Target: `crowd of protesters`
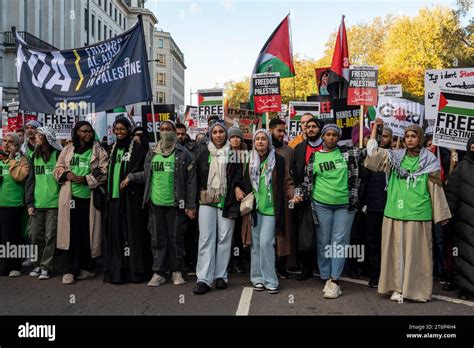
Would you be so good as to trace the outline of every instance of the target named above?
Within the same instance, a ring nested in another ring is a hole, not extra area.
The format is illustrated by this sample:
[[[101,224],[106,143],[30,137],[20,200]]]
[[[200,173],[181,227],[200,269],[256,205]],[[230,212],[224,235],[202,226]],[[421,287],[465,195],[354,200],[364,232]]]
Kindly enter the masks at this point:
[[[213,289],[226,289],[231,282],[230,272],[247,273],[254,290],[277,294],[280,289],[279,279],[292,278],[303,282],[317,274],[324,285],[323,297],[334,300],[342,295],[340,279],[345,274],[353,278],[368,277],[368,285],[395,301],[411,300],[424,303],[431,300],[434,279],[439,279],[446,291],[458,288],[460,299],[468,299],[474,293],[474,138],[469,139],[465,153],[436,148],[420,126],[413,125],[406,128],[403,136],[395,142],[392,130],[377,119],[371,129],[356,124],[352,136],[352,146],[341,145],[342,130],[335,124],[327,124],[307,113],[301,118],[302,133],[289,143],[285,143],[285,121],[273,118],[266,129],[257,129],[249,141],[238,127],[227,128],[218,117],[210,117],[208,132],[192,140],[183,124],[161,121],[158,142],[151,147],[142,127],[133,128],[127,117],[117,119],[112,127],[117,140],[111,145],[99,142],[91,124],[84,121],[76,123],[69,140],[60,144],[53,130],[33,120],[27,122],[24,128],[3,137],[0,155],[0,244],[30,244],[38,247],[38,258],[34,260],[29,275],[44,280],[61,273],[63,285],[96,276],[97,269],[101,268],[104,282],[116,284],[145,282],[152,288],[170,282],[180,286],[195,277],[193,294],[202,295]],[[0,262],[0,275],[17,277],[29,263],[18,258],[2,258]],[[362,248],[364,262],[347,253],[352,246]]]

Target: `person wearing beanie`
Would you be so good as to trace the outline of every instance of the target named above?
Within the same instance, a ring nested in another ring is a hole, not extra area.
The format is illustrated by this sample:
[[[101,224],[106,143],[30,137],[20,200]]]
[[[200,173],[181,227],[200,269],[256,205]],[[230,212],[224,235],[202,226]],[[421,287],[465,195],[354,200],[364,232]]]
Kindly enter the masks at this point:
[[[474,213],[474,135],[467,141],[466,153],[463,159],[450,175],[447,182],[446,193],[450,209],[455,218],[454,233],[454,245],[460,253],[455,258],[455,273],[454,282],[460,291],[458,297],[463,300],[467,300],[474,295],[474,284],[472,275],[474,274],[474,260],[470,257],[474,243],[474,228],[472,221]]]
[[[277,294],[279,290],[279,282],[275,267],[276,256],[275,251],[275,243],[278,236],[282,236],[285,232],[285,208],[294,198],[294,186],[283,157],[277,154],[273,146],[271,133],[264,129],[258,129],[254,135],[254,143],[249,166],[245,171],[242,189],[246,191],[250,188],[250,192],[254,193],[254,207],[251,213],[252,221],[251,236],[251,270],[250,279],[256,292],[266,290],[271,294]]]
[[[24,184],[29,172],[29,168],[27,158],[21,153],[20,148],[21,144],[20,137],[15,133],[11,132],[4,136],[2,142],[2,148],[6,156],[0,163],[0,245],[8,245],[6,244],[18,245],[22,244],[21,226],[24,209]],[[0,258],[0,275],[15,277],[21,275],[21,258]]]
[[[232,252],[228,268],[229,272],[242,273],[246,272],[246,268],[244,262],[244,256],[248,256],[243,247],[242,237],[246,234],[241,230],[249,225],[247,224],[243,226],[241,222],[248,217],[242,217],[240,213],[240,202],[237,197],[241,198],[245,196],[243,192],[237,185],[241,182],[244,169],[248,164],[248,156],[247,147],[244,141],[244,136],[242,130],[237,126],[233,126],[228,129],[229,145],[230,145],[229,162],[226,170],[230,189],[223,206],[223,217],[235,219],[234,231],[232,239],[232,245],[231,250],[238,250],[238,253]]]
[[[351,229],[355,214],[359,206],[359,196],[361,161],[365,155],[365,151],[356,147],[338,146],[338,142],[342,135],[341,129],[335,124],[326,124],[322,130],[323,147],[320,151],[313,153],[307,167],[305,180],[301,186],[305,197],[310,197],[316,226],[316,250],[320,276],[325,283],[323,290],[324,297],[330,299],[336,299],[342,294],[339,283],[345,265],[345,255],[341,257],[340,250],[347,250],[350,241]]]
[[[384,216],[382,228],[381,267],[378,291],[381,294],[391,293],[390,300],[402,303],[404,299],[408,299],[420,302],[431,301],[433,282],[432,233],[432,222],[446,224],[451,216],[440,178],[440,167],[439,162],[433,154],[423,147],[423,129],[416,125],[409,125],[404,132],[404,142],[407,148],[395,150],[384,149],[379,147],[376,140],[377,127],[383,124],[383,120],[377,119],[367,146],[368,157],[365,164],[368,169],[375,171],[384,171],[388,177],[387,202],[384,211]]]
[[[193,158],[190,152],[177,141],[176,124],[170,121],[165,121],[160,124],[160,139],[154,148],[149,151],[144,162],[144,169],[129,174],[120,186],[122,191],[127,188],[133,191],[137,184],[144,184],[143,206],[148,208],[149,222],[148,227],[151,238],[151,249],[153,257],[153,264],[152,269],[154,273],[147,286],[152,287],[160,286],[166,282],[168,273],[174,285],[181,285],[186,283],[181,272],[184,266],[184,240],[186,229],[187,218],[196,219],[196,173]],[[134,226],[129,226],[134,232]]]
[[[62,284],[74,284],[76,279],[82,280],[96,276],[93,270],[93,260],[101,255],[102,231],[102,207],[96,206],[101,196],[99,186],[105,183],[107,178],[108,156],[106,150],[101,147],[99,142],[94,140],[95,133],[91,124],[85,121],[78,121],[71,132],[72,143],[64,148],[60,154],[53,173],[56,179],[61,186],[59,194],[58,209],[57,249],[62,250],[64,255],[59,266],[63,271]]]
[[[29,276],[36,277],[42,280],[49,279],[53,270],[56,244],[58,209],[58,202],[60,187],[54,177],[53,172],[62,147],[56,140],[56,132],[50,127],[38,127],[36,135],[36,146],[31,158],[28,160],[29,164],[29,174],[26,182],[25,193],[26,204],[30,221],[30,230],[29,232],[32,245],[38,245],[38,253],[39,257],[33,262],[34,268]]]
[[[42,124],[35,120],[30,120],[26,122],[25,127],[25,141],[23,144],[21,149],[23,153],[25,153],[28,158],[32,158],[31,157],[35,149],[36,141],[35,137],[38,129],[41,125]]]
[[[196,269],[197,281],[193,289],[193,293],[199,295],[206,294],[214,283],[217,289],[227,289],[228,281],[227,267],[229,263],[235,220],[223,216],[223,210],[227,196],[231,190],[229,186],[230,181],[226,172],[230,147],[228,140],[227,130],[223,123],[216,121],[210,125],[209,130],[210,141],[206,146],[203,142],[196,161],[197,171],[197,183],[200,208],[198,213],[199,231],[198,260]]]
[[[102,219],[104,223],[102,244],[103,278],[104,283],[120,284],[130,282],[138,283],[145,281],[150,272],[149,265],[151,257],[150,244],[147,237],[146,214],[142,207],[143,185],[139,184],[132,184],[126,187],[120,187],[121,182],[130,174],[143,171],[143,164],[148,148],[144,146],[144,143],[133,140],[132,133],[132,125],[127,117],[119,117],[113,124],[113,130],[116,140],[109,148],[109,159],[107,181],[105,186],[106,208],[103,212]],[[126,259],[123,257],[124,249],[128,251]]]
[[[352,140],[353,146],[359,146],[360,132],[360,127],[359,125],[355,125],[352,130],[351,136]],[[368,141],[370,137],[371,133],[370,129],[364,126],[363,129],[363,147],[366,147]]]
[[[312,217],[311,201],[309,197],[299,204],[294,207],[294,212],[297,224],[296,227],[297,235],[295,239],[297,247],[296,248],[297,259],[301,261],[302,270],[296,279],[300,281],[304,281],[313,277],[314,261],[314,250],[312,241],[314,234],[314,223]],[[313,153],[321,150],[323,146],[322,142],[321,133],[325,123],[316,118],[311,118],[305,123],[306,139],[296,146],[294,150],[294,158],[292,162],[292,173],[294,182],[297,187],[303,183],[306,174],[305,170]]]
[[[277,257],[276,264],[276,268],[279,278],[284,279],[290,278],[290,275],[287,270],[288,257],[293,254],[295,256],[295,244],[293,239],[294,223],[294,219],[293,215],[294,211],[294,206],[291,210],[289,205],[284,205],[285,215],[285,226],[284,233],[276,236],[276,253]],[[269,127],[272,138],[272,143],[275,149],[276,153],[284,158],[286,168],[290,169],[294,159],[293,153],[293,149],[284,144],[284,137],[286,129],[286,123],[282,120],[278,118],[274,118],[269,122]],[[297,264],[295,260],[291,260],[293,264]]]

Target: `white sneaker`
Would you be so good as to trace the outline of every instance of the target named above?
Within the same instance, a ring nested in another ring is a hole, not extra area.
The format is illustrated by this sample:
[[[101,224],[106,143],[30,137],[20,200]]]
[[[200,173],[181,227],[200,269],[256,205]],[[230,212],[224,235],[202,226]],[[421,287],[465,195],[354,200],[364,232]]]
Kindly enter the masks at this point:
[[[14,270],[9,273],[9,277],[17,277],[21,276],[21,272],[16,270]]]
[[[334,282],[331,281],[329,284],[327,289],[325,293],[324,294],[324,298],[331,299],[335,299],[342,295],[339,285]]]
[[[64,274],[62,278],[62,283],[65,284],[70,285],[75,283],[75,280],[73,274],[69,273],[65,274]]]
[[[328,279],[326,282],[324,287],[322,291],[324,293],[326,293],[328,289],[330,282],[331,284],[331,279]]]
[[[38,277],[41,273],[41,268],[39,267],[35,267],[29,274],[29,276],[34,277]]]
[[[183,278],[181,272],[177,271],[178,272],[172,272],[172,275],[171,280],[172,280],[174,285],[181,285],[186,284],[186,282]]]
[[[403,295],[400,293],[396,291],[394,291],[391,296],[390,299],[392,301],[399,302],[403,302]]]
[[[162,276],[155,273],[151,279],[148,283],[147,286],[152,287],[156,287],[160,285],[165,283],[167,279]]]
[[[50,275],[48,271],[49,270],[45,270],[43,269],[42,268],[41,273],[39,277],[40,280],[45,280],[50,279]]]

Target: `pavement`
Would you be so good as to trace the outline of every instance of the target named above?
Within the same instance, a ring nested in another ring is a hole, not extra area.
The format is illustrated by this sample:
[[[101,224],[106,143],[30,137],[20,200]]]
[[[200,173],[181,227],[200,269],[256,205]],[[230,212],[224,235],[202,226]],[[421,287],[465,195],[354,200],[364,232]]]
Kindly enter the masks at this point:
[[[192,295],[192,289],[196,276],[187,277],[188,283],[177,287],[169,282],[155,288],[146,287],[146,283],[115,285],[103,283],[101,273],[91,279],[79,281],[72,285],[62,285],[60,275],[46,280],[29,277],[26,272],[23,276],[16,278],[0,277],[0,315],[19,315],[23,316],[38,315],[143,315],[147,316],[164,315],[249,315],[253,316],[266,315],[325,315],[426,316],[432,315],[437,316],[474,316],[474,302],[457,300],[457,291],[443,291],[438,281],[434,282],[433,301],[426,303],[418,303],[406,300],[402,304],[390,301],[387,297],[379,295],[376,290],[367,286],[367,281],[344,278],[340,283],[343,294],[340,298],[333,300],[323,298],[322,291],[324,283],[316,277],[302,282],[291,279],[281,279],[280,284],[280,294],[272,295],[264,292],[256,292],[252,290],[248,274],[230,274],[230,283],[228,288],[224,290],[215,289],[204,295]]]

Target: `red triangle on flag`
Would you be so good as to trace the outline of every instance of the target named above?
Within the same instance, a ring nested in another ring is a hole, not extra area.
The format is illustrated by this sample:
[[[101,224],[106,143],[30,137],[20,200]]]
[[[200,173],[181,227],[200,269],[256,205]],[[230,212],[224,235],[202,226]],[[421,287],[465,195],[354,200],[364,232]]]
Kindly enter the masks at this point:
[[[441,110],[448,105],[448,101],[445,97],[443,93],[441,91],[440,96],[439,102],[439,106],[438,110]]]

